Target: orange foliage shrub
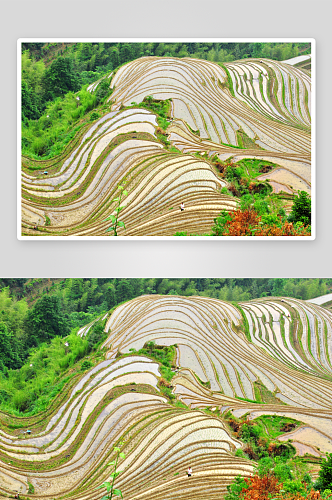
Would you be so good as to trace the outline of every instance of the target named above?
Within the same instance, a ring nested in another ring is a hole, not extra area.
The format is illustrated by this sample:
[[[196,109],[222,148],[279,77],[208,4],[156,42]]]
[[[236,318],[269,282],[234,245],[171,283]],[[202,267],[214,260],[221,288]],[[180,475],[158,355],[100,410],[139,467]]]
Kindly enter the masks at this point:
[[[214,162],[214,163],[216,167],[222,175],[223,174],[226,172],[226,171],[228,167],[232,167],[237,166],[237,165],[231,162],[226,163],[222,163],[222,162],[218,160]]]
[[[231,183],[228,187],[228,191],[232,193],[234,197],[235,196],[237,197],[240,196],[240,194],[238,190],[236,185],[233,183]]]
[[[259,458],[257,454],[255,452],[251,444],[249,443],[248,443],[243,450],[248,456],[251,460],[257,460]]]
[[[161,127],[157,127],[156,132],[159,134],[161,134],[165,136],[169,135],[167,133],[167,132],[164,131]]]
[[[230,426],[233,430],[234,432],[238,432],[241,427],[241,424],[233,419],[234,418],[230,418],[228,421],[228,422]]]
[[[164,378],[162,376],[159,381],[159,386],[164,387],[171,388],[172,386],[172,384]]]
[[[282,487],[282,484],[278,484],[278,481],[276,477],[272,475],[267,475],[261,478],[257,475],[252,477],[244,480],[248,486],[242,490],[243,500],[269,500],[272,494],[274,496],[278,494]]]
[[[244,479],[248,486],[241,491],[241,499],[246,500],[268,500],[271,498],[275,498],[279,500],[324,500],[319,491],[312,489],[310,493],[307,493],[305,497],[300,494],[282,493],[283,483],[278,483],[278,479],[272,474],[261,477],[257,475]]]
[[[261,217],[252,209],[247,209],[245,210],[237,210],[232,212],[228,212],[229,219],[224,226],[222,232],[219,232],[216,224],[215,231],[216,235],[243,236],[309,236],[311,233],[307,227],[296,228],[293,223],[287,222],[280,223],[280,227],[273,225],[262,224]],[[219,221],[215,218],[215,222]],[[232,186],[228,189],[231,190]]]
[[[277,225],[263,227],[255,233],[255,236],[310,236],[311,232],[306,228],[296,228],[292,223],[288,222],[284,222],[281,227],[275,226]]]
[[[238,210],[234,212],[229,212],[229,214],[233,219],[227,223],[228,234],[234,236],[251,235],[253,227],[258,225],[260,218],[255,211],[249,209],[245,210]]]

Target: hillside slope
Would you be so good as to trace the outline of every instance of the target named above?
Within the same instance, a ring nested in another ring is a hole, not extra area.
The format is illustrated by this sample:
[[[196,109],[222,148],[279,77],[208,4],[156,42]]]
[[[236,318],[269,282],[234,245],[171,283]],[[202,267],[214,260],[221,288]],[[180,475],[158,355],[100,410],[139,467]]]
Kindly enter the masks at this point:
[[[332,373],[331,356],[332,314],[320,306],[293,299],[279,298],[265,298],[236,305],[211,298],[171,296],[142,296],[117,307],[107,320],[105,330],[109,335],[101,349],[104,359],[79,375],[63,389],[61,396],[46,412],[32,417],[14,417],[1,412],[0,449],[0,492],[6,496],[17,490],[32,498],[69,498],[100,499],[100,494],[95,490],[108,476],[112,469],[106,465],[113,456],[113,446],[120,442],[126,456],[120,462],[122,473],[117,482],[127,500],[142,499],[170,499],[176,497],[185,500],[192,498],[211,500],[224,496],[227,486],[237,474],[248,475],[253,471],[253,463],[234,454],[243,444],[231,434],[222,415],[231,410],[236,417],[249,413],[251,419],[263,415],[280,415],[303,423],[293,434],[293,445],[318,457],[331,450],[332,430]],[[176,356],[168,368],[148,356],[154,346],[161,351],[163,345],[175,347]],[[189,484],[185,472],[189,464],[196,471]],[[90,328],[82,328],[77,334],[88,337]],[[136,352],[146,345],[145,355]],[[286,434],[279,437],[280,442],[289,438]],[[170,381],[160,375],[167,373]]]

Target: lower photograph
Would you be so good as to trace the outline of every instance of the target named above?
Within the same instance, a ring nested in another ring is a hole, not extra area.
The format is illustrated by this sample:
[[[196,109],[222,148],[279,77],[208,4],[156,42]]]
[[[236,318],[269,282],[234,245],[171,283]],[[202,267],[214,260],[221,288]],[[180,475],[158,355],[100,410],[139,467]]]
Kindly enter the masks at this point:
[[[28,499],[133,500],[234,500],[275,499],[292,500],[332,498],[332,278],[34,278],[0,278],[0,500],[12,498]]]

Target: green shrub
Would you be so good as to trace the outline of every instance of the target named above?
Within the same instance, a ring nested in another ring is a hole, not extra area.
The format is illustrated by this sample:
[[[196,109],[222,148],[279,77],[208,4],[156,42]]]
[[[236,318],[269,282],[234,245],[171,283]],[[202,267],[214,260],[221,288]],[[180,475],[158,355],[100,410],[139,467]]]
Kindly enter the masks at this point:
[[[28,494],[34,494],[34,490],[35,492],[33,484],[28,481]]]
[[[113,91],[114,90],[110,88],[110,79],[109,79],[104,78],[98,85],[96,90],[94,94],[96,97],[98,104],[105,101],[107,97],[109,97],[112,93]]]
[[[237,476],[231,484],[227,486],[227,489],[228,493],[225,497],[225,500],[238,500],[243,489],[247,487],[247,484],[242,476]]]
[[[293,476],[289,464],[284,460],[278,458],[280,457],[276,457],[275,460],[275,465],[273,471],[278,480],[282,482],[289,481],[293,480]]]
[[[91,113],[90,117],[90,121],[92,121],[97,120],[100,116],[98,112],[95,112]]]
[[[298,195],[299,196],[295,197],[291,212],[288,219],[290,222],[297,223],[301,223],[306,226],[311,224],[311,201],[310,197],[307,192],[303,191],[298,191]]]
[[[1,386],[0,401],[1,409],[18,415],[22,414],[27,415],[34,414],[44,410],[49,406],[50,402],[63,388],[68,381],[75,375],[75,371],[69,375],[63,376],[64,372],[88,353],[88,341],[76,335],[75,332],[65,338],[56,337],[51,340],[49,344],[45,343],[41,344],[30,353],[25,364],[18,370],[8,370],[7,376],[1,378]],[[66,342],[70,346],[65,346]]]
[[[93,365],[89,360],[85,360],[85,362],[84,360],[81,366],[81,371],[84,371],[90,369]]]
[[[30,397],[29,393],[25,390],[16,390],[14,394],[12,399],[12,403],[15,409],[16,409],[20,412],[23,412],[28,410],[29,409],[30,401]]]
[[[3,402],[5,402],[9,400],[10,399],[10,395],[6,390],[2,389],[0,389],[0,403]]]
[[[88,349],[90,353],[92,350],[96,350],[103,340],[105,340],[108,334],[104,332],[104,328],[103,324],[99,321],[98,321],[91,327],[88,338]]]
[[[327,453],[326,457],[327,458],[322,461],[321,467],[319,473],[319,480],[318,478],[319,485],[322,490],[331,489],[332,489],[332,453]]]

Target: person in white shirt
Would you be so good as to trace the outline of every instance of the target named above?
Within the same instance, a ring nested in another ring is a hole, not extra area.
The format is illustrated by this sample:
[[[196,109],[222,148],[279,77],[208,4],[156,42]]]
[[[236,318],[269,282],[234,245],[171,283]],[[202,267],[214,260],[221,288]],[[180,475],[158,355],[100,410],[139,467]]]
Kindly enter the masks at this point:
[[[192,473],[192,469],[189,465],[187,473],[189,478],[190,476],[191,478]]]
[[[183,211],[184,209],[184,203],[182,202],[180,206],[180,210]]]

